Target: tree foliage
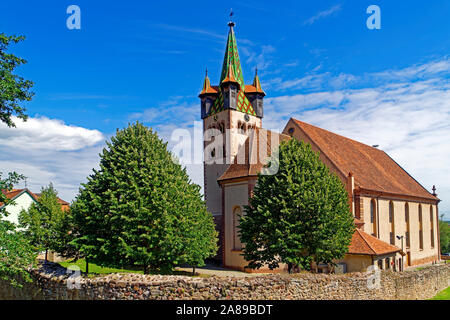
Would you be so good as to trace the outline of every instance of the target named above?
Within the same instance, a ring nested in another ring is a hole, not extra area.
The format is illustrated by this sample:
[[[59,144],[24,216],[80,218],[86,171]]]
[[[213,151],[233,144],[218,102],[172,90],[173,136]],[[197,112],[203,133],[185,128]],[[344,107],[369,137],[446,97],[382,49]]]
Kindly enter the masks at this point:
[[[34,83],[13,73],[18,66],[25,64],[26,60],[7,52],[10,45],[24,40],[24,36],[8,36],[3,33],[0,33],[0,121],[6,123],[7,126],[12,127],[16,127],[11,117],[14,115],[23,120],[27,120],[27,116],[25,113],[25,109],[18,104],[23,101],[29,101],[32,99],[33,93],[29,91]]]
[[[14,205],[14,202],[9,200],[2,191],[11,190],[16,183],[25,178],[24,176],[13,172],[8,174],[8,177],[2,179],[2,174],[0,171],[0,279],[9,281],[16,286],[20,286],[20,283],[16,280],[20,277],[26,280],[31,281],[27,268],[34,265],[36,254],[35,249],[28,240],[23,238],[17,230],[15,225],[3,219],[8,214],[5,208],[8,205]],[[14,123],[11,118],[15,114],[19,118],[26,121],[25,109],[19,106],[19,102],[31,100],[33,94],[28,90],[32,87],[33,83],[18,76],[13,73],[14,69],[18,66],[26,63],[26,61],[7,52],[9,44],[23,41],[24,37],[8,36],[0,32],[0,122],[6,123],[7,127],[15,127]]]
[[[441,253],[450,253],[450,227],[447,221],[443,221],[443,219],[444,215],[441,215],[441,219],[439,221],[440,242],[440,247]]]
[[[336,175],[331,172],[320,159],[318,154],[312,150],[310,145],[292,138],[289,142],[281,142],[278,152],[279,170],[275,175],[259,175],[257,184],[254,190],[254,194],[249,203],[245,208],[246,213],[240,219],[241,241],[244,245],[243,254],[251,268],[259,268],[267,264],[271,269],[279,267],[279,263],[286,263],[290,269],[298,266],[309,271],[311,262],[332,264],[334,259],[342,259],[348,249],[355,227],[349,207],[347,193],[342,183]]]
[[[82,185],[80,192],[72,206],[72,210],[76,232],[76,239],[72,242],[88,260],[104,266],[122,267],[128,265],[140,265],[147,269],[171,270],[177,264],[188,263],[192,265],[202,265],[205,258],[213,256],[217,249],[217,239],[212,216],[207,212],[205,204],[201,197],[199,186],[191,183],[185,169],[175,162],[167,148],[167,144],[160,140],[155,132],[139,123],[135,123],[122,130],[118,130],[101,154],[100,169],[94,170],[87,183]]]
[[[16,226],[12,223],[3,219],[7,214],[5,207],[9,205],[14,205],[14,202],[7,198],[2,191],[11,190],[14,184],[18,183],[24,177],[16,173],[9,173],[7,178],[2,179],[0,172],[0,203],[3,205],[0,205],[0,279],[8,281],[13,285],[18,286],[22,286],[17,280],[21,278],[27,281],[31,281],[31,277],[27,271],[28,268],[35,264],[36,250],[27,239],[23,238],[21,234],[16,230]]]
[[[31,205],[28,210],[22,210],[19,216],[19,224],[24,229],[23,234],[30,240],[32,244],[45,251],[52,250],[59,247],[58,241],[59,237],[57,226],[65,217],[65,215],[58,200],[57,192],[50,182],[49,186],[42,188],[38,201]]]

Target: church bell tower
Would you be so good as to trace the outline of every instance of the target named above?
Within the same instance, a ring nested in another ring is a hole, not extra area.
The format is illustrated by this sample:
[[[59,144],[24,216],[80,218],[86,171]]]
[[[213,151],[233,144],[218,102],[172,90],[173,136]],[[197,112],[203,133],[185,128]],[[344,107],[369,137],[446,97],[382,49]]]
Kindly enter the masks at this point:
[[[228,22],[229,30],[219,85],[211,86],[207,71],[199,98],[201,99],[201,117],[203,121],[204,143],[204,189],[207,208],[213,215],[217,225],[221,225],[222,207],[223,203],[222,192],[217,180],[234,160],[238,152],[240,146],[244,144],[249,131],[262,126],[263,110],[263,99],[265,94],[261,87],[256,69],[252,85],[245,85],[239,57],[234,29],[235,22]]]

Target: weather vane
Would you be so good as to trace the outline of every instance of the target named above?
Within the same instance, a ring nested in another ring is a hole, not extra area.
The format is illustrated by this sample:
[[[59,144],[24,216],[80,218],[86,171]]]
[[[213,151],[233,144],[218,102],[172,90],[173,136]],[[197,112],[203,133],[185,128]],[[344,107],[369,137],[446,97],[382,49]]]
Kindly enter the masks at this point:
[[[229,21],[228,26],[232,27],[236,25],[235,24],[232,20],[232,15],[233,17],[234,13],[231,7],[230,11],[230,15],[229,13],[230,19],[230,23]]]

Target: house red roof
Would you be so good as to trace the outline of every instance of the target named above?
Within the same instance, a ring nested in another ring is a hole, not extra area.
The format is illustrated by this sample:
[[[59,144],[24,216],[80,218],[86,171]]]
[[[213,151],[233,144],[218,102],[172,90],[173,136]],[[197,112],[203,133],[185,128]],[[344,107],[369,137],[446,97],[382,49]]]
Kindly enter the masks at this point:
[[[440,200],[432,195],[387,154],[383,151],[356,141],[306,123],[295,119],[292,119],[297,126],[304,132],[319,149],[321,153],[327,157],[337,168],[345,178],[351,171],[355,178],[355,186],[364,189],[388,193],[411,196],[433,200]]]
[[[38,197],[37,199],[36,195],[29,190],[25,188],[21,189],[3,190],[0,191],[10,200],[13,200],[22,194],[22,193],[27,192],[31,196],[37,201]],[[0,207],[1,207],[5,204],[1,202],[0,203]]]
[[[37,202],[40,197],[40,193],[34,193],[29,190],[29,189],[24,188],[22,189],[14,189],[7,191],[8,190],[4,190],[0,191],[10,200],[13,200],[23,193],[26,192]],[[69,208],[70,204],[66,201],[65,201],[58,197],[57,202],[62,205],[63,210],[65,210]],[[0,202],[0,206],[1,208],[4,204]]]
[[[61,199],[62,198],[57,197],[57,202],[61,205],[63,210],[65,210],[69,208],[70,207],[70,203],[66,201]],[[38,200],[41,196],[41,193],[35,193],[35,195],[37,198]]]
[[[375,256],[383,255],[391,253],[399,252],[402,250],[395,246],[389,244],[375,237],[368,234],[357,228],[354,233],[349,248],[348,254],[374,255]]]

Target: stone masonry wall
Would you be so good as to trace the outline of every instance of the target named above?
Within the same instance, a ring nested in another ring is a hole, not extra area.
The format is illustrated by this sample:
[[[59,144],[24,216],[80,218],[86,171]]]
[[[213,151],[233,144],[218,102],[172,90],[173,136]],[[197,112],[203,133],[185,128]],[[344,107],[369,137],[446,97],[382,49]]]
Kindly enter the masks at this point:
[[[166,276],[131,274],[114,274],[94,278],[80,277],[80,289],[68,289],[66,270],[55,265],[49,270],[32,270],[33,283],[27,283],[21,288],[14,288],[4,282],[0,282],[0,299],[50,299],[54,300],[69,299],[73,300],[118,299],[229,299],[277,299],[281,300],[288,299],[334,300],[353,299],[362,300],[402,299],[409,300],[430,298],[440,291],[450,286],[450,264],[431,266],[420,270],[397,273],[387,271],[380,274],[380,287],[373,289],[368,288],[368,281],[374,274],[356,273],[340,275],[332,275],[304,273],[293,275],[276,274],[246,277],[212,277],[206,278],[182,276]]]

